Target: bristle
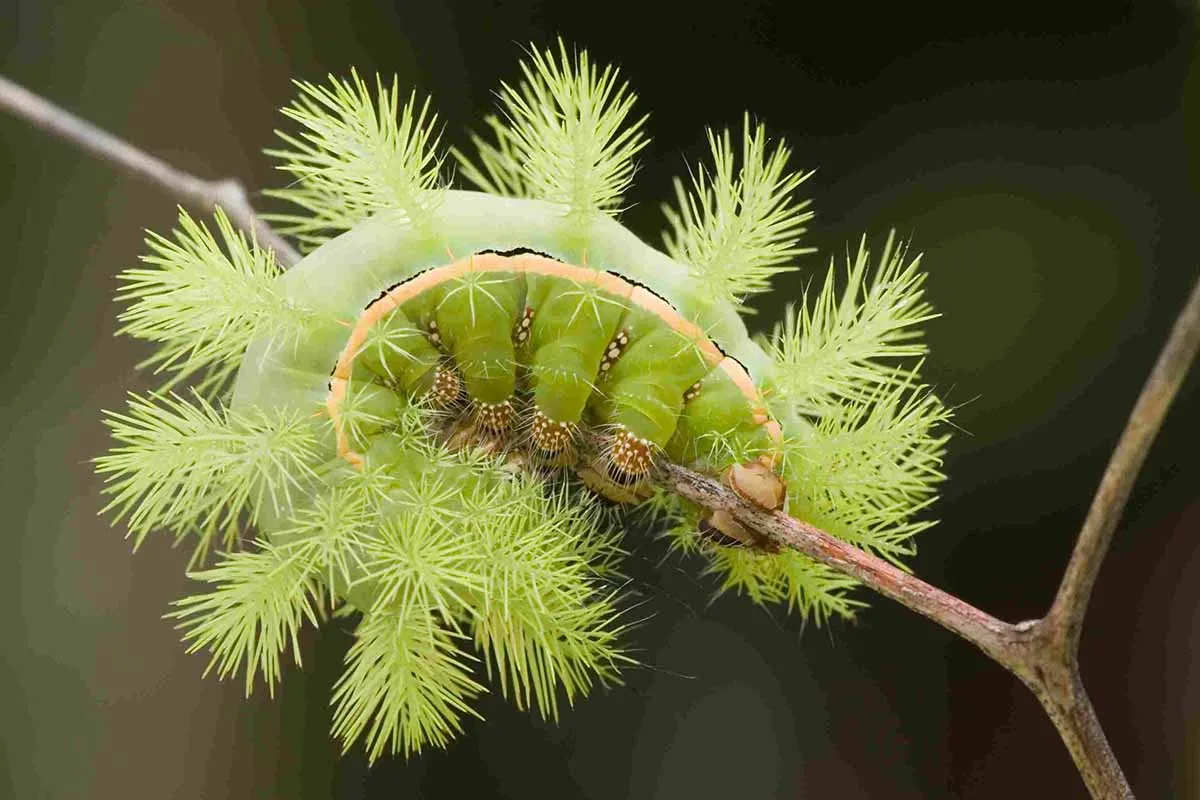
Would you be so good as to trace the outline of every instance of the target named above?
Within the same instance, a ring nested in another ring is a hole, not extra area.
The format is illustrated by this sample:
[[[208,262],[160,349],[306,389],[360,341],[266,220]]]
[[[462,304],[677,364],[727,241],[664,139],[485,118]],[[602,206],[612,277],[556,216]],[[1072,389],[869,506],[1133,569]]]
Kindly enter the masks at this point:
[[[839,289],[836,263],[831,260],[823,287],[810,305],[807,296],[799,309],[788,308],[784,322],[776,327],[771,340],[771,354],[778,365],[771,388],[801,415],[840,414],[845,403],[869,402],[878,389],[898,386],[907,380],[908,370],[903,367],[903,359],[919,357],[928,352],[919,326],[938,316],[924,297],[925,273],[919,269],[920,257],[908,258],[905,244],[897,244],[893,232],[888,238],[872,274],[868,272],[873,258],[864,236],[854,257],[846,259],[844,288]]]
[[[532,414],[528,415],[528,436],[531,454],[539,463],[555,467],[568,466],[578,459],[576,426],[552,420],[539,409],[534,407]]]
[[[618,484],[629,486],[639,484],[649,476],[654,464],[654,445],[648,440],[637,436],[626,429],[622,428],[605,439],[602,448],[607,467],[607,475]]]
[[[463,174],[487,192],[534,197],[562,205],[570,216],[584,222],[591,214],[615,214],[634,174],[634,157],[649,141],[642,131],[645,116],[627,123],[635,98],[611,67],[599,71],[584,50],[572,56],[560,39],[557,52],[529,49],[529,60],[520,64],[524,78],[517,86],[502,84],[500,95],[506,121],[488,122],[498,140],[494,146],[476,137],[483,169],[478,169],[459,152],[455,155],[465,166]]]
[[[436,368],[433,384],[425,396],[425,402],[434,410],[447,411],[462,405],[465,394],[464,382],[459,372],[451,363],[447,362]]]
[[[318,423],[311,414],[292,410],[231,412],[194,395],[191,402],[175,394],[143,398],[131,394],[127,413],[107,412],[107,422],[117,445],[96,460],[96,471],[106,477],[106,493],[114,496],[104,511],[115,511],[115,520],[125,520],[139,544],[150,531],[163,528],[197,533],[196,555],[203,557],[218,531],[225,537],[226,546],[233,546],[238,530],[236,523],[244,510],[250,509],[252,523],[261,507],[276,510],[289,506],[292,493],[313,475],[312,466],[317,459]]]
[[[226,388],[251,340],[268,335],[283,344],[296,341],[300,333],[317,321],[313,311],[279,294],[274,283],[279,271],[271,251],[259,248],[236,230],[219,207],[214,214],[220,241],[205,226],[180,209],[179,226],[171,239],[150,233],[146,242],[152,254],[142,257],[147,267],[124,270],[118,277],[122,284],[116,300],[131,304],[119,317],[123,324],[119,332],[157,344],[157,352],[138,366],[174,373],[161,392],[194,375],[204,376],[196,390],[211,397]]]
[[[506,436],[511,430],[516,416],[516,412],[513,399],[509,398],[498,403],[489,403],[477,401],[472,405],[473,423],[483,432],[498,437]]]
[[[216,586],[210,593],[189,596],[174,604],[178,609],[167,616],[179,620],[191,653],[204,647],[213,650],[209,670],[215,667],[222,678],[244,669],[246,694],[250,695],[255,675],[262,676],[271,695],[281,675],[280,654],[290,648],[296,663],[300,661],[298,630],[305,619],[316,625],[315,574],[304,560],[296,558],[265,542],[259,542],[257,551],[226,554],[216,567],[190,575],[194,579]]]
[[[422,225],[439,201],[438,183],[443,158],[438,152],[437,116],[430,111],[428,98],[420,104],[413,92],[401,109],[398,80],[394,79],[389,87],[376,75],[374,93],[354,70],[347,81],[331,77],[326,85],[297,82],[301,96],[282,112],[301,127],[299,134],[278,133],[288,148],[266,151],[280,160],[279,168],[295,177],[295,185],[266,193],[298,205],[301,213],[268,216],[310,248],[382,210],[401,210],[412,224]]]
[[[690,188],[677,178],[675,184],[677,207],[663,207],[671,229],[664,237],[667,254],[689,266],[694,279],[710,298],[740,305],[746,296],[769,290],[772,275],[796,269],[790,262],[795,256],[813,251],[798,244],[812,213],[806,210],[809,202],[795,199],[792,195],[811,174],[787,170],[790,149],[781,143],[768,155],[766,135],[763,125],[751,126],[749,115],[744,118],[741,162],[735,175],[734,152],[729,131],[708,133],[713,165],[694,170]]]
[[[470,664],[473,659],[456,645],[457,636],[439,626],[432,610],[413,605],[366,614],[355,631],[356,638],[347,655],[345,672],[334,688],[333,734],[342,740],[345,751],[360,737],[365,737],[369,762],[388,752],[411,754],[429,745],[442,746],[461,731],[461,716],[479,716],[466,702],[485,690],[472,678]]]

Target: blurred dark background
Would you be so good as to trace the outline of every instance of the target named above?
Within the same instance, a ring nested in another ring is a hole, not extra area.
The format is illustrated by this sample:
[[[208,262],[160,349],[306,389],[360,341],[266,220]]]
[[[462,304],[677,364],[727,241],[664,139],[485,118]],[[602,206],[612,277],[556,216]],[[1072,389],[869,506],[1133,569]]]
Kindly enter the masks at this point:
[[[797,165],[820,167],[807,186],[818,214],[808,241],[822,251],[760,304],[753,326],[769,327],[808,279],[865,232],[878,243],[894,225],[925,253],[930,298],[945,315],[929,326],[928,375],[959,410],[938,527],[923,536],[915,572],[1006,620],[1037,617],[1047,606],[1107,456],[1197,268],[1200,97],[1195,10],[1183,2],[827,3],[462,2],[0,0],[0,71],[184,168],[208,177],[235,176],[256,189],[280,182],[264,155],[295,77],[380,70],[433,96],[453,144],[489,110],[499,80],[514,78],[521,45],[563,37],[620,66],[652,118],[627,224],[656,244],[672,176],[705,151],[703,125],[736,125],[747,108],[795,146]],[[894,604],[879,599],[855,623],[816,628],[729,596],[708,604],[713,586],[648,543],[637,547],[642,590],[656,615],[634,637],[647,667],[630,673],[627,686],[597,692],[550,726],[493,698],[449,749],[367,768],[360,749],[342,757],[329,736],[329,695],[350,638],[335,628],[305,638],[304,669],[289,669],[278,697],[242,699],[241,683],[202,679],[205,657],[185,654],[163,612],[185,591],[185,553],[156,538],[136,554],[96,513],[102,499],[86,461],[107,445],[98,409],[119,407],[124,391],[149,386],[133,367],[147,350],[115,338],[114,274],[141,255],[143,230],[172,227],[174,199],[0,114],[0,236],[4,553],[0,558],[0,787],[21,798],[139,797],[983,798],[1084,796],[1070,760],[1031,694],[972,648]],[[1118,756],[1140,797],[1200,797],[1200,547],[1199,379],[1192,374],[1147,462],[1101,578],[1083,639],[1083,673]]]

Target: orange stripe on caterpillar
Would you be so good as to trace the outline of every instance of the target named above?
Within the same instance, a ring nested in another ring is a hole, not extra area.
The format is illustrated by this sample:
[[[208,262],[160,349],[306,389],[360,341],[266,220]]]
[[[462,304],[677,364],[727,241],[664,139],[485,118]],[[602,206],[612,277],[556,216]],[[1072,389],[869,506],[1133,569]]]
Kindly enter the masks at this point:
[[[365,463],[362,455],[351,450],[348,435],[340,418],[339,407],[344,402],[348,389],[348,380],[335,376],[329,380],[329,392],[325,404],[334,426],[338,456],[346,460],[355,467],[361,469]]]

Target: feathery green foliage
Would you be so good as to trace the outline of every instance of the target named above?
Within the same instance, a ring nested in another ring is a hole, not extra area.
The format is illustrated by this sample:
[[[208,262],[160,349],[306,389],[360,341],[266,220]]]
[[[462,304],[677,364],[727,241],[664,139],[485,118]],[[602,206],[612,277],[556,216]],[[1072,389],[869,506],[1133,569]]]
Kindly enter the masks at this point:
[[[556,685],[561,684],[569,702],[586,691],[595,679],[615,679],[617,664],[630,661],[617,648],[617,638],[622,629],[613,595],[599,593],[598,578],[613,575],[613,565],[621,553],[612,534],[602,531],[594,505],[561,489],[548,491],[535,480],[523,478],[490,491],[477,491],[466,499],[467,525],[477,548],[484,585],[473,619],[474,641],[488,657],[489,677],[493,664],[503,692],[522,708],[536,705],[542,716],[557,718]]]
[[[239,514],[249,508],[252,523],[254,512],[268,502],[275,509],[290,503],[290,493],[311,471],[317,448],[316,428],[312,421],[298,412],[266,412],[255,409],[240,413],[218,408],[197,394],[191,402],[175,394],[145,397],[131,394],[127,413],[106,412],[106,423],[118,445],[95,460],[97,472],[106,478],[105,493],[113,496],[103,512],[114,511],[114,523],[124,520],[138,547],[150,531],[161,528],[196,532],[195,560],[203,559],[217,531],[223,531],[223,546],[235,547]]]
[[[207,648],[213,652],[209,668],[216,667],[221,679],[233,674],[241,667],[245,674],[246,695],[252,692],[254,675],[261,674],[272,696],[280,675],[280,654],[290,645],[297,665],[301,660],[297,631],[305,618],[315,626],[319,620],[313,602],[318,593],[312,572],[305,560],[286,553],[266,542],[259,541],[257,550],[224,554],[220,563],[213,568],[191,574],[191,578],[217,587],[210,593],[185,597],[175,603],[180,609],[167,615],[179,620],[186,641],[190,642],[188,653]]]
[[[421,224],[436,203],[442,158],[438,153],[439,136],[435,131],[436,115],[429,111],[429,99],[419,105],[413,92],[401,110],[399,85],[395,77],[389,89],[377,75],[375,97],[355,70],[347,81],[330,76],[328,86],[299,81],[300,96],[282,112],[302,128],[298,135],[276,132],[289,148],[266,151],[281,161],[279,168],[295,177],[295,185],[266,193],[299,206],[306,213],[268,217],[309,248],[385,209],[401,209],[414,224]]]
[[[317,494],[311,504],[296,509],[285,524],[275,535],[280,550],[304,565],[308,572],[319,576],[329,595],[329,605],[333,606],[337,601],[334,587],[351,585],[357,576],[365,573],[364,549],[376,518],[379,505],[386,500],[386,490],[374,472],[364,472],[354,479],[332,488],[327,493]]]
[[[713,600],[728,592],[739,593],[760,606],[783,605],[820,626],[835,617],[850,618],[863,603],[848,596],[858,585],[856,581],[792,550],[773,554],[718,545],[701,537],[698,532],[700,516],[696,510],[674,495],[659,491],[647,504],[662,538],[666,540],[670,551],[686,555],[699,556],[707,560],[706,573],[717,577],[720,582],[713,595]]]
[[[141,259],[151,267],[127,269],[118,275],[122,285],[115,299],[131,304],[118,318],[125,324],[118,332],[155,343],[158,351],[138,366],[175,372],[162,391],[195,374],[204,375],[196,389],[209,394],[225,388],[250,340],[266,334],[286,340],[299,335],[311,313],[278,294],[273,282],[279,271],[272,252],[250,243],[243,234],[235,230],[225,213],[218,208],[214,214],[221,243],[207,228],[181,209],[174,240],[149,232],[146,243],[151,253]]]
[[[616,666],[627,659],[616,646],[622,628],[614,592],[601,590],[621,553],[613,534],[598,524],[598,506],[562,488],[551,491],[535,476],[510,474],[490,458],[440,449],[426,437],[408,455],[430,467],[412,474],[370,468],[349,474],[307,505],[301,505],[273,536],[277,543],[251,555],[243,554],[196,578],[220,584],[218,591],[187,600],[176,616],[187,621],[190,642],[211,648],[223,678],[244,664],[248,686],[257,672],[271,685],[278,677],[278,656],[301,617],[314,613],[303,598],[320,596],[323,582],[333,603],[333,586],[359,599],[371,597],[337,695],[335,731],[347,743],[365,735],[372,759],[387,747],[408,752],[427,744],[442,744],[455,731],[466,700],[484,689],[471,678],[460,646],[472,638],[506,694],[522,707],[536,706],[545,717],[557,716],[559,690],[571,701],[598,680],[616,679]],[[385,434],[391,464],[409,444],[403,431]]]
[[[491,118],[487,122],[497,139],[495,146],[473,137],[480,150],[481,169],[474,166],[463,154],[455,152],[467,178],[486,191],[538,198],[563,205],[570,215],[585,218],[594,213],[617,214],[623,193],[631,183],[635,169],[634,156],[649,142],[641,130],[646,117],[626,122],[637,97],[619,80],[616,68],[607,67],[600,71],[583,50],[573,58],[560,38],[557,52],[528,50],[529,61],[520,64],[524,79],[515,86],[504,83],[499,94],[506,122]]]
[[[707,547],[707,554],[710,559],[708,570],[722,578],[718,594],[732,590],[743,594],[759,605],[783,604],[820,626],[833,617],[849,618],[863,603],[849,597],[849,592],[858,585],[856,581],[797,552],[787,551],[772,555],[738,548]]]
[[[780,366],[775,387],[800,414],[815,416],[842,414],[843,409],[874,400],[880,387],[892,387],[909,381],[909,374],[895,360],[926,354],[920,325],[938,316],[924,299],[925,273],[920,270],[920,256],[907,260],[907,245],[896,242],[894,232],[889,235],[875,270],[868,280],[867,271],[871,258],[864,236],[853,261],[847,256],[845,285],[839,296],[835,264],[831,261],[825,282],[810,309],[806,296],[799,311],[788,310],[784,323],[776,327],[769,349]]]
[[[372,610],[415,607],[436,611],[442,619],[452,624],[484,586],[472,537],[462,535],[458,524],[461,520],[448,506],[447,501],[454,502],[453,491],[443,484],[432,496],[427,492],[419,492],[399,506],[363,545],[366,579],[379,584]],[[432,488],[444,478],[433,475],[425,488]],[[441,503],[421,502],[426,499],[441,499]]]
[[[765,128],[760,123],[752,131],[749,115],[744,118],[740,165],[735,175],[735,154],[728,129],[718,136],[711,129],[707,133],[713,160],[711,169],[700,166],[692,175],[690,191],[678,177],[674,184],[678,209],[662,206],[671,229],[664,234],[665,252],[686,265],[711,297],[741,305],[747,296],[769,290],[773,275],[795,269],[790,259],[814,250],[797,246],[813,213],[806,210],[810,201],[794,199],[795,190],[813,173],[792,172],[786,167],[792,151],[781,141],[769,155]]]

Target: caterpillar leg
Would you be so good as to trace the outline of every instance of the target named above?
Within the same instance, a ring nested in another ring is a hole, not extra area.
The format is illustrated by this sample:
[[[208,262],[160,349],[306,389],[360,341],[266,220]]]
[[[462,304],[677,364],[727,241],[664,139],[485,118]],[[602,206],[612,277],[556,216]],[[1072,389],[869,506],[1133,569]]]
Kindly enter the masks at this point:
[[[786,484],[770,467],[766,459],[732,465],[725,473],[724,481],[734,492],[744,499],[767,510],[782,510],[786,504]],[[723,546],[747,547],[772,552],[778,552],[778,546],[764,537],[746,528],[727,511],[716,510],[700,520],[699,527],[702,536]]]
[[[545,467],[566,467],[575,463],[579,456],[577,444],[578,432],[575,425],[553,420],[535,405],[523,420],[524,437],[532,460]]]
[[[761,459],[731,466],[726,472],[724,479],[727,485],[742,498],[768,510],[781,510],[786,506],[787,490],[786,482],[772,469],[769,457],[765,456]]]
[[[754,547],[756,543],[754,536],[726,511],[720,510],[710,512],[700,518],[698,528],[701,537],[721,546],[730,547]]]
[[[578,464],[575,468],[576,474],[587,487],[609,500],[624,504],[638,504],[653,495],[647,482],[643,480],[632,483],[620,482],[609,476],[604,457],[597,457]]]

